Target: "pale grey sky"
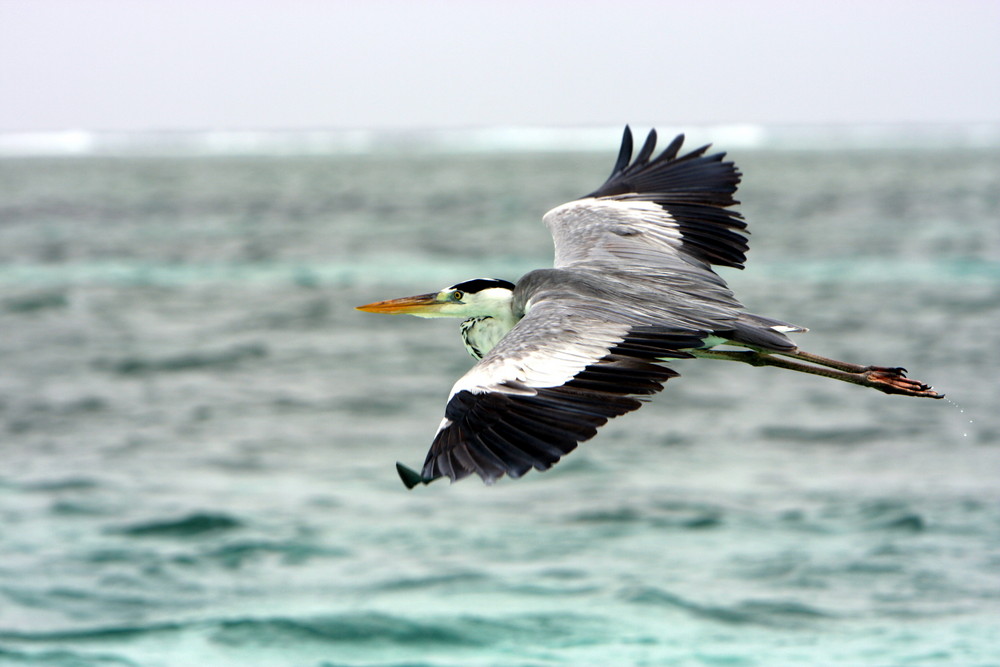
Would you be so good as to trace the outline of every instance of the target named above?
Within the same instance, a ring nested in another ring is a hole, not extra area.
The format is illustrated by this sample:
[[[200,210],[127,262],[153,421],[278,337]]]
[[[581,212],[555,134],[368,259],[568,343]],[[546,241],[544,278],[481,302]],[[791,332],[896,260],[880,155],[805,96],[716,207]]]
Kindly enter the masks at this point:
[[[638,124],[1000,122],[1000,3],[996,0],[880,0],[821,2],[782,0],[593,1],[373,0],[355,2],[292,0],[0,0],[0,131],[68,130],[412,128],[508,125],[561,126]]]

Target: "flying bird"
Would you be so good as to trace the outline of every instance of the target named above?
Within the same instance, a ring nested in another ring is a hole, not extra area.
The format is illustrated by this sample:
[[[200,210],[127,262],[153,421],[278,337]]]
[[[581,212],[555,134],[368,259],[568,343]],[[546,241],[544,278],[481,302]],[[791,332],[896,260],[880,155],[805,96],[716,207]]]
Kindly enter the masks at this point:
[[[928,385],[908,378],[904,368],[850,364],[801,351],[788,336],[808,329],[745,311],[713,266],[743,268],[748,248],[743,215],[732,209],[741,174],[724,153],[707,154],[710,144],[682,155],[683,134],[654,158],[657,135],[652,129],[634,161],[632,131],[626,126],[617,160],[608,181],[588,195],[550,210],[542,217],[555,242],[554,268],[530,271],[517,282],[481,278],[461,282],[434,293],[377,302],[358,307],[365,312],[460,318],[464,345],[478,362],[454,384],[425,463],[419,473],[397,462],[397,471],[408,488],[443,477],[456,481],[475,473],[488,485],[505,475],[517,479],[532,469],[547,470],[611,419],[634,410],[678,373],[664,363],[674,359],[709,358],[799,371],[905,396],[943,398]]]

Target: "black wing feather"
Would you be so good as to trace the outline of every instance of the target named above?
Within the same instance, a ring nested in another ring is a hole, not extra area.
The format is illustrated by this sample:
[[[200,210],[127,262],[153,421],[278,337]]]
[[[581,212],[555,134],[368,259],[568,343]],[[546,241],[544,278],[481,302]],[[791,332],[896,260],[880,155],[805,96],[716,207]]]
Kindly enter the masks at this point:
[[[609,180],[614,178],[616,174],[622,172],[628,165],[631,159],[633,148],[633,139],[630,127],[626,125],[623,136],[621,147],[611,174]]]
[[[664,382],[679,375],[676,371],[656,363],[662,358],[691,356],[677,348],[690,348],[700,343],[705,333],[668,331],[655,327],[635,327],[623,342],[611,348],[606,356],[587,367],[562,386],[538,388],[533,395],[498,392],[476,393],[464,390],[455,393],[446,407],[445,416],[451,423],[438,432],[419,475],[399,465],[400,473],[408,487],[446,476],[454,481],[476,473],[488,484],[505,475],[520,477],[531,469],[546,470],[584,441],[596,435],[597,429],[612,418],[637,409],[643,404],[641,398],[662,390]]]
[[[637,166],[644,166],[648,163],[649,159],[652,155],[656,145],[657,135],[655,129],[650,131],[644,144],[633,164],[633,167]]]
[[[679,225],[685,252],[710,264],[742,268],[746,260],[747,239],[735,230],[746,230],[746,224],[739,212],[727,208],[739,203],[734,197],[742,176],[732,161],[725,161],[725,153],[706,155],[709,144],[678,157],[685,136],[679,134],[658,157],[650,161],[657,138],[655,130],[651,130],[638,156],[630,162],[633,143],[630,129],[626,127],[620,152],[612,174],[602,186],[587,196],[597,198],[629,199],[654,202],[666,211]]]

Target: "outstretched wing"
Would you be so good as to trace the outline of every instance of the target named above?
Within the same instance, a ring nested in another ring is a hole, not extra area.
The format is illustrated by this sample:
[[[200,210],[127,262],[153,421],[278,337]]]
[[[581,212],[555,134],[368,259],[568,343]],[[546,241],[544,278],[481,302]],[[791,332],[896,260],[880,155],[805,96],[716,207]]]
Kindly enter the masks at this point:
[[[690,357],[683,349],[698,346],[708,332],[604,321],[587,312],[585,305],[554,300],[540,301],[490,353],[453,386],[445,414],[420,473],[396,464],[401,476],[408,487],[446,476],[454,481],[475,473],[489,484],[506,474],[516,478],[533,469],[546,470],[580,443],[594,436],[598,428],[612,418],[639,408],[644,397],[660,391],[665,381],[679,374],[657,363],[657,359]]]
[[[725,153],[706,155],[709,145],[678,157],[684,137],[680,135],[658,156],[651,160],[656,142],[656,131],[651,130],[640,152],[632,162],[632,132],[626,126],[619,155],[611,176],[601,187],[584,197],[552,209],[543,218],[555,241],[555,267],[565,267],[597,262],[620,261],[640,270],[642,264],[675,265],[681,260],[710,271],[711,265],[743,268],[748,240],[738,231],[747,228],[741,214],[728,208],[738,203],[734,198],[741,176],[732,161],[724,161]]]

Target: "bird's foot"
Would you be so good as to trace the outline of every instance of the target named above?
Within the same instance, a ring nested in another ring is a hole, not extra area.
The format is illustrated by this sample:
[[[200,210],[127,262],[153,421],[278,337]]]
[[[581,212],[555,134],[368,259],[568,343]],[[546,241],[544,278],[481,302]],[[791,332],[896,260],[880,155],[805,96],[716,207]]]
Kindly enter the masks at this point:
[[[938,393],[929,385],[906,377],[906,369],[897,367],[887,367],[869,366],[862,374],[868,386],[888,394],[892,394],[939,399],[944,398],[944,394]]]

